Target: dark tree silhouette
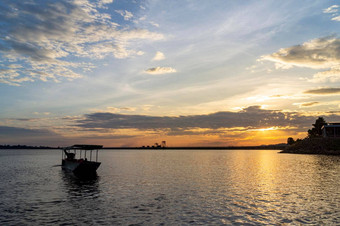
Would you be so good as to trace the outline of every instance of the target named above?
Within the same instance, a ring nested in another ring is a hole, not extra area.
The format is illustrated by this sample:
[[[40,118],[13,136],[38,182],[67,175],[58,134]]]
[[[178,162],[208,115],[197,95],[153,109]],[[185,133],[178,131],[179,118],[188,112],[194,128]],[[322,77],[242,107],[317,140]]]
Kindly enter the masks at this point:
[[[290,136],[287,140],[287,144],[290,145],[294,144],[295,142],[293,138],[291,137]]]
[[[316,123],[311,125],[313,125],[313,128],[308,130],[308,137],[317,137],[322,136],[322,131],[321,129],[323,125],[327,124],[323,117],[319,117],[315,122]]]

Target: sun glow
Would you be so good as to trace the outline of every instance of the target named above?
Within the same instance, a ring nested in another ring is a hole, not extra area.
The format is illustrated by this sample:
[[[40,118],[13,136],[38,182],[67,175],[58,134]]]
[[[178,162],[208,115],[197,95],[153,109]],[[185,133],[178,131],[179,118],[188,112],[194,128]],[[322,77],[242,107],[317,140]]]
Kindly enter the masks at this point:
[[[267,128],[254,129],[248,130],[251,131],[258,131],[262,132],[275,130],[279,130],[279,128],[277,127],[271,127]]]

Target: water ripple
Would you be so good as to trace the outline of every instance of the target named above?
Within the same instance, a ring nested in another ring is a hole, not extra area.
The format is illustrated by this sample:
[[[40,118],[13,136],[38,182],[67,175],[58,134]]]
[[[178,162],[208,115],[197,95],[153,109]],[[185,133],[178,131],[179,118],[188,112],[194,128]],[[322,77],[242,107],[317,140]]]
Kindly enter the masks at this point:
[[[292,225],[306,224],[317,225],[335,225],[340,223],[340,173],[340,158],[335,156],[317,156],[278,154],[274,151],[259,151],[232,150],[226,151],[181,150],[176,151],[104,150],[101,154],[102,164],[98,171],[99,176],[90,180],[79,179],[57,167],[50,167],[59,163],[60,153],[46,150],[9,150],[0,152],[0,169],[1,175],[0,194],[2,198],[0,205],[0,225],[7,225],[136,225],[252,225],[275,224]]]

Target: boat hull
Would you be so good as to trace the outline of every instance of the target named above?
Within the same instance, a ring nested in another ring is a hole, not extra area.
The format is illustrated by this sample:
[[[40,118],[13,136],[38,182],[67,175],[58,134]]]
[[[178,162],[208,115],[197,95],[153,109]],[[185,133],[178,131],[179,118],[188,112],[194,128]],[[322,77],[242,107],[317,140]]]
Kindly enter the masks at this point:
[[[86,161],[73,161],[65,159],[63,159],[62,162],[62,168],[66,170],[70,171],[77,175],[91,175],[96,174],[96,170],[97,170],[101,163],[100,162]]]

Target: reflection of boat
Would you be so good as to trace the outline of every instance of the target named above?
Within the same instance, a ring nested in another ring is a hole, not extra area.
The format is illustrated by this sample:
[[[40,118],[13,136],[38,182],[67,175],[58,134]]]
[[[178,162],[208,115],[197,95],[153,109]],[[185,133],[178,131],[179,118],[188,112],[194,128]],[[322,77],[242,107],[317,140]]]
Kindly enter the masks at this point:
[[[69,147],[63,148],[62,157],[62,168],[71,171],[76,175],[87,176],[95,175],[97,169],[100,165],[101,164],[98,160],[98,150],[102,148],[104,146],[100,145],[74,145]],[[92,159],[92,152],[95,151],[95,156],[93,161]],[[78,154],[79,158],[76,158]],[[86,158],[89,157],[89,160]]]

